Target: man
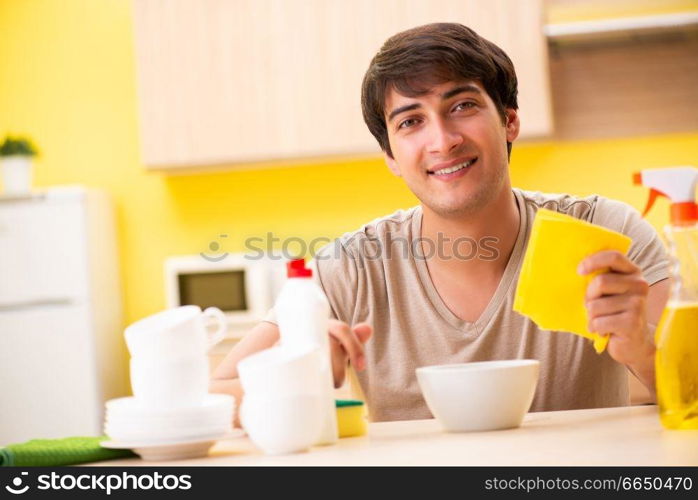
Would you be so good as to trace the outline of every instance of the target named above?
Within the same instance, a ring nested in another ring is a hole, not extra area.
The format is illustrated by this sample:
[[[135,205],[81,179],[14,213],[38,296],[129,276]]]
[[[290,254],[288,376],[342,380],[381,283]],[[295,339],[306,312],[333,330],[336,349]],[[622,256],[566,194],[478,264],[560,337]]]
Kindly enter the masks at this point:
[[[627,368],[654,391],[654,356],[653,331],[669,295],[665,253],[655,231],[630,206],[598,196],[582,198],[522,191],[511,187],[508,170],[511,145],[518,135],[517,82],[512,62],[502,50],[462,25],[439,23],[414,28],[389,38],[371,63],[362,85],[362,110],[369,129],[379,142],[390,170],[404,181],[421,202],[420,206],[379,219],[325,247],[315,258],[315,277],[327,295],[334,315],[330,328],[335,385],[342,385],[348,361],[356,370],[373,421],[427,418],[431,416],[416,382],[415,368],[426,365],[498,359],[533,358],[541,361],[540,379],[531,410],[536,411],[628,405]],[[605,271],[590,282],[586,298],[590,331],[611,333],[607,351],[598,356],[587,339],[569,333],[542,331],[530,320],[512,311],[515,288],[534,214],[541,206],[625,233],[634,240],[628,255],[610,251],[596,253],[580,263],[578,273]],[[256,327],[232,350],[213,375],[211,391],[241,395],[235,366],[244,356],[274,344],[279,337],[272,312],[267,320]]]

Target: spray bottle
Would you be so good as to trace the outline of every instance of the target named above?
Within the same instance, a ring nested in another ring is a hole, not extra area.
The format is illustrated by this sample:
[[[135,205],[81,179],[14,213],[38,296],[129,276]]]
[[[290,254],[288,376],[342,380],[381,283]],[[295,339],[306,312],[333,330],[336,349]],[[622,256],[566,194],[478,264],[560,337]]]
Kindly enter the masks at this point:
[[[655,333],[656,356],[655,361],[656,385],[660,417],[663,427],[670,429],[698,429],[698,206],[695,201],[698,169],[693,167],[677,167],[645,170],[635,174],[634,181],[651,189],[648,203],[643,216],[647,214],[658,197],[663,196],[671,200],[671,223],[664,228],[672,258],[672,282],[670,296]]]
[[[334,388],[328,330],[330,314],[330,308],[325,294],[312,278],[312,269],[306,268],[304,259],[295,259],[287,263],[287,280],[277,298],[274,308],[276,313],[280,334],[281,345],[298,349],[319,349],[322,358],[318,384],[322,399],[323,426],[317,445],[324,445],[336,443],[338,439],[338,432],[334,393]]]

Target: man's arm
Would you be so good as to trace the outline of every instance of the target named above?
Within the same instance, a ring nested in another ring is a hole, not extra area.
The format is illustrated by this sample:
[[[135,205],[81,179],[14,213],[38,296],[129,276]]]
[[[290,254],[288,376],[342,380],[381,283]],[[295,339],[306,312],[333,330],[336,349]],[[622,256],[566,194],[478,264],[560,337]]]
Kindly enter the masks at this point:
[[[669,280],[663,280],[649,286],[643,277],[640,269],[622,253],[614,251],[602,251],[587,258],[580,265],[579,273],[586,274],[601,270],[602,272],[591,281],[587,290],[586,304],[589,315],[589,331],[611,334],[608,346],[609,355],[618,362],[626,365],[649,390],[654,398],[656,394],[654,358],[656,349],[654,343],[654,329],[658,323],[669,296],[670,287]]]
[[[260,322],[241,339],[231,350],[221,362],[214,371],[209,382],[209,393],[228,394],[234,397],[238,409],[242,400],[243,392],[238,376],[237,365],[240,360],[250,355],[273,346],[279,340],[279,330],[275,324],[268,322]],[[239,427],[239,411],[235,410],[234,425]]]
[[[238,362],[244,358],[259,351],[272,347],[279,339],[279,330],[276,324],[266,321],[262,321],[246,334],[231,350],[225,357],[214,371],[212,375],[212,380],[221,380],[238,378],[237,366]]]

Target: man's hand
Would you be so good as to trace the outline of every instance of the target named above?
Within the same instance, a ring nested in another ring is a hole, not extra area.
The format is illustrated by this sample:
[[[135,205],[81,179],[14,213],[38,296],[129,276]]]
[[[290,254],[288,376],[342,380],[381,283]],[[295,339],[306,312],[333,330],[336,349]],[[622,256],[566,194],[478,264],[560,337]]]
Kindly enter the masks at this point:
[[[648,331],[647,302],[649,286],[643,277],[640,269],[625,255],[617,251],[601,251],[583,260],[578,267],[579,274],[588,274],[598,271],[602,272],[593,278],[587,289],[586,304],[589,320],[588,329],[599,334],[611,334],[607,348],[610,356],[618,362],[629,366],[634,372],[637,367],[646,367],[648,363],[653,363],[655,347],[651,337],[652,333]]]
[[[372,327],[366,323],[360,323],[351,327],[346,323],[337,320],[331,319],[329,325],[330,343],[334,384],[335,388],[341,387],[345,379],[347,363],[348,361],[357,369],[362,371],[365,367],[365,361],[363,345],[368,341],[372,333]]]

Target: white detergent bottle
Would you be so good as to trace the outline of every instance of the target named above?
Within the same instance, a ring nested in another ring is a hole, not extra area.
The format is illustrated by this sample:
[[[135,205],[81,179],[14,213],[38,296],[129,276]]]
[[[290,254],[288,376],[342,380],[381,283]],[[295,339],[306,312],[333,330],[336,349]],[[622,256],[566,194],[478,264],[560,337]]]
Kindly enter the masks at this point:
[[[321,395],[324,415],[321,432],[317,444],[332,444],[337,442],[338,438],[337,420],[334,396],[334,384],[331,366],[331,357],[328,332],[330,313],[330,308],[325,294],[312,278],[312,270],[306,268],[304,259],[298,259],[287,262],[287,279],[276,301],[274,308],[281,338],[281,346],[294,349],[319,348],[322,356],[321,371],[318,375],[319,389]]]

